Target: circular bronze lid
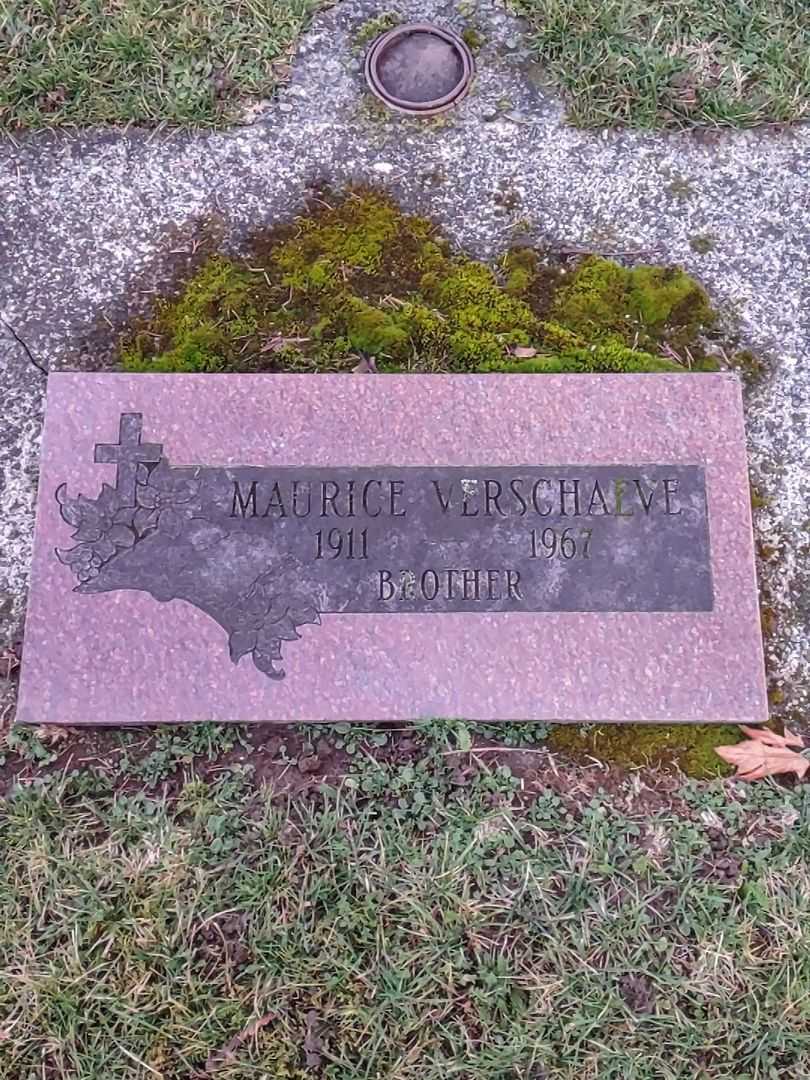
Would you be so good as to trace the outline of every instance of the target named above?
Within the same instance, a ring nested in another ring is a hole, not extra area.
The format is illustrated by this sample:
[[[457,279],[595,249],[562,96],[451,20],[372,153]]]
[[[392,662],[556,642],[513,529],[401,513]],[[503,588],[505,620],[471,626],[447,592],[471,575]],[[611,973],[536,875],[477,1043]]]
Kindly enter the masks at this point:
[[[474,73],[474,62],[471,52],[462,39],[452,32],[427,23],[415,23],[396,28],[382,35],[371,44],[366,57],[365,68],[366,80],[372,92],[390,108],[413,115],[430,116],[449,109],[466,95]]]

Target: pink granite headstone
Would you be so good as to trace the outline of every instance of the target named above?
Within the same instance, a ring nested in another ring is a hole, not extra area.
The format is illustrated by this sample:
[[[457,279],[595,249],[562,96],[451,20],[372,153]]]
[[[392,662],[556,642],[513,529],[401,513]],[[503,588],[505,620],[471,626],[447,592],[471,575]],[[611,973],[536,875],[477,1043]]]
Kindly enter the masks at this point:
[[[424,717],[585,722],[763,722],[767,714],[740,390],[734,375],[468,376],[123,375],[62,373],[50,378],[18,720],[38,724],[129,724],[212,720],[267,722],[403,720]]]

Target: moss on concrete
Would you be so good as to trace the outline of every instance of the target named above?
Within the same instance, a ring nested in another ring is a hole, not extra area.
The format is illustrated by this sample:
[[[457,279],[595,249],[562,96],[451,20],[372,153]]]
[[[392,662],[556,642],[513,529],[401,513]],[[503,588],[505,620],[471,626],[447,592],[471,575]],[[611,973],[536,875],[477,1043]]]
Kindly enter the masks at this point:
[[[125,368],[134,371],[172,372],[215,372],[235,367],[242,343],[255,337],[259,327],[259,298],[255,277],[246,267],[219,256],[213,256],[189,281],[179,299],[173,302],[160,302],[153,318],[146,327],[138,328],[123,347],[122,360]]]
[[[689,238],[690,247],[698,254],[707,254],[713,250],[716,246],[716,240],[712,235],[706,234],[696,234]]]
[[[369,19],[358,28],[353,37],[353,48],[356,53],[363,51],[378,37],[402,23],[402,17],[392,11],[388,11]]]
[[[651,765],[658,766],[675,765],[689,776],[700,778],[728,775],[733,770],[716,755],[715,746],[738,743],[742,736],[738,727],[726,725],[691,725],[607,725],[583,727],[572,725],[557,725],[552,728],[548,741],[549,746],[578,758],[595,758],[630,768]]]
[[[570,282],[559,289],[551,313],[553,322],[575,333],[590,343],[617,344],[644,352],[659,353],[663,351],[673,360],[690,358],[688,366],[704,368],[717,367],[702,345],[701,336],[712,327],[716,319],[704,290],[684,271],[677,268],[645,265],[629,269],[603,257],[589,256],[580,263]]]
[[[177,298],[160,304],[152,319],[129,334],[121,351],[127,370],[173,371],[340,370],[353,365],[361,354],[375,357],[380,370],[544,372],[657,372],[716,366],[702,341],[715,319],[703,289],[680,269],[648,266],[631,269],[593,255],[571,266],[526,248],[508,252],[494,269],[457,252],[427,219],[405,214],[383,194],[362,188],[338,198],[322,197],[294,225],[255,236],[249,260],[213,257],[191,279]],[[531,359],[513,357],[516,346],[535,350]]]
[[[474,26],[468,26],[462,31],[461,35],[462,39],[471,51],[475,54],[479,52],[485,43],[485,38],[479,29]]]

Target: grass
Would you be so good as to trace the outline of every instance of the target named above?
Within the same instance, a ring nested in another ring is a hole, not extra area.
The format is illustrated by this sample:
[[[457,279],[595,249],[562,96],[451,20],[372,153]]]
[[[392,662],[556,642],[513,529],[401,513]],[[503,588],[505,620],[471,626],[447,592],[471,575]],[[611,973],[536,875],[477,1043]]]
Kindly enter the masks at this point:
[[[661,0],[653,5],[644,0],[516,0],[517,9],[529,19],[532,45],[551,77],[565,92],[571,122],[588,127],[627,125],[638,127],[709,125],[748,126],[806,118],[810,107],[810,27],[805,0]]]
[[[133,123],[151,125],[163,122],[196,127],[218,125],[234,120],[246,99],[268,96],[287,74],[291,47],[318,5],[312,0],[49,0],[0,0],[0,125],[10,129],[42,126]]]
[[[168,0],[0,0],[0,126],[13,129],[45,126],[103,124],[170,124],[197,127],[233,122],[249,99],[268,96],[288,74],[291,49],[313,12],[326,5],[319,0]],[[513,6],[529,19],[531,44],[553,82],[566,94],[570,119],[581,126],[752,125],[806,118],[810,96],[810,27],[804,0],[665,0],[653,6],[643,0],[514,0]],[[353,48],[361,47],[369,33],[391,20],[385,12],[359,29]]]
[[[429,741],[427,752],[409,765],[357,755],[344,778],[288,801],[235,768],[206,784],[190,767],[176,797],[112,791],[99,772],[42,777],[14,790],[0,807],[0,1079],[193,1080],[212,1075],[228,1080],[412,1080],[696,1080],[764,1080],[807,1075],[810,1065],[810,788],[732,788],[690,782],[654,806],[636,799],[640,785],[580,797],[564,783],[527,792],[509,769],[478,764],[473,774],[459,779],[457,760]]]

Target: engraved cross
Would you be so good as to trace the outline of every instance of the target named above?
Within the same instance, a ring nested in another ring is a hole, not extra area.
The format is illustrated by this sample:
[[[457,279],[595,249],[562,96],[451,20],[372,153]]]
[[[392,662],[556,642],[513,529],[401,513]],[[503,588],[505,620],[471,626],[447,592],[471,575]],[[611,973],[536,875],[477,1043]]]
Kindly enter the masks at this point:
[[[142,413],[122,413],[120,419],[118,444],[95,444],[95,463],[115,463],[117,467],[116,488],[124,506],[134,506],[136,501],[135,497],[137,473],[139,463],[158,463],[162,458],[162,444],[141,443],[142,421]]]

